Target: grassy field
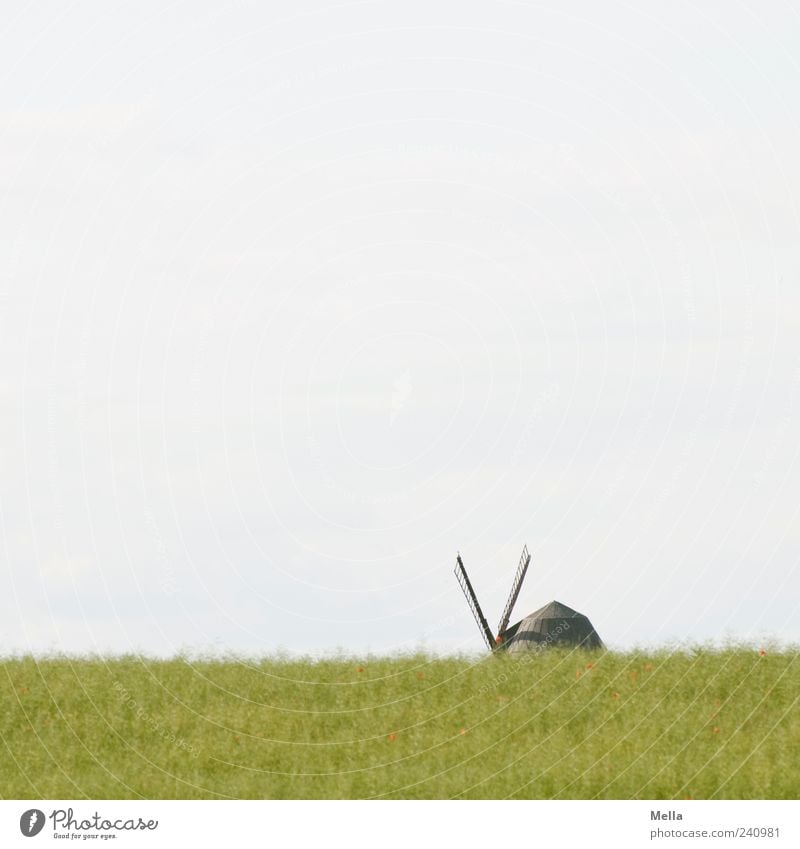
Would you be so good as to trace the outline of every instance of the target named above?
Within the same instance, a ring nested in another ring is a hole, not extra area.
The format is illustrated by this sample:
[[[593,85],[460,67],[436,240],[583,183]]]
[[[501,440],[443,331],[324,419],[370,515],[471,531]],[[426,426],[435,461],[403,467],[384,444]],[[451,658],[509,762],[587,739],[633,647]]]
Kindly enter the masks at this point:
[[[507,657],[434,659],[423,656],[307,661],[285,660],[155,660],[143,658],[21,658],[0,660],[0,795],[4,798],[492,798],[796,798],[800,789],[800,660],[797,651],[695,650],[673,653],[549,652],[517,660]]]

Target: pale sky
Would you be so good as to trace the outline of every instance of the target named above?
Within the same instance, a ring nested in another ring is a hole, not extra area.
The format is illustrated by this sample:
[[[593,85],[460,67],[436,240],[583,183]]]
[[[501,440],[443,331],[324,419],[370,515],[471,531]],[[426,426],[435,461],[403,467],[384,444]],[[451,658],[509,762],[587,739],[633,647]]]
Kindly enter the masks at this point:
[[[491,625],[496,626],[524,543],[534,559],[512,621],[555,598],[587,614],[610,647],[727,640],[800,642],[800,202],[800,15],[791,2],[295,2],[82,2],[66,4],[4,2],[0,14],[0,470],[0,651],[309,652],[474,651],[483,645],[451,571],[460,549]]]

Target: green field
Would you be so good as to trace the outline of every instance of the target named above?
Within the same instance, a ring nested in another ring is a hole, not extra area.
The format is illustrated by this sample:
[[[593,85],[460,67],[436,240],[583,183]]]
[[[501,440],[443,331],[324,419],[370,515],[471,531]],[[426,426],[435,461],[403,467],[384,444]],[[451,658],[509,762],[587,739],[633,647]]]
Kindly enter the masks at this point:
[[[735,649],[634,653],[550,651],[517,659],[502,657],[436,659],[423,656],[306,661],[282,659],[159,660],[130,656],[122,658],[16,658],[0,660],[1,797],[6,798],[504,798],[797,798],[800,788],[800,659],[797,651]]]

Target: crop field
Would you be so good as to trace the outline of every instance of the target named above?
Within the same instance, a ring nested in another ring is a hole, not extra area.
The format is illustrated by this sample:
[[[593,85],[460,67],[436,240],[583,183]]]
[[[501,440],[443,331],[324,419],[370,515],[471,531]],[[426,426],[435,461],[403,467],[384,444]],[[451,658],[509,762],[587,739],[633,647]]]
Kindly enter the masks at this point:
[[[206,660],[190,659],[29,657],[0,659],[0,797],[29,799],[194,798],[797,798],[800,787],[800,660],[797,650],[696,648],[646,653],[551,651],[521,657],[447,658],[416,656],[308,661],[281,658]]]

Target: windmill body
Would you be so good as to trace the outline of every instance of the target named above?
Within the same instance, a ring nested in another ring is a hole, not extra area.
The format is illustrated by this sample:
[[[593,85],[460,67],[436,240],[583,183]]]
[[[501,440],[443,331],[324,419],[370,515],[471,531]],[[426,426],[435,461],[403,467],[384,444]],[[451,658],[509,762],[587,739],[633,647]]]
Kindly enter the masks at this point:
[[[530,564],[531,558],[525,546],[497,632],[497,636],[493,637],[465,569],[460,553],[457,558],[455,573],[488,648],[493,651],[507,651],[511,653],[542,650],[554,645],[591,649],[604,647],[589,618],[559,601],[551,601],[513,625],[508,625],[513,608]]]
[[[530,614],[501,634],[501,645],[510,653],[537,650],[553,645],[580,646],[586,648],[602,648],[603,644],[588,617],[557,601],[552,602]]]

